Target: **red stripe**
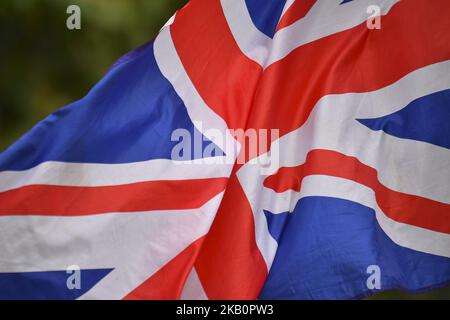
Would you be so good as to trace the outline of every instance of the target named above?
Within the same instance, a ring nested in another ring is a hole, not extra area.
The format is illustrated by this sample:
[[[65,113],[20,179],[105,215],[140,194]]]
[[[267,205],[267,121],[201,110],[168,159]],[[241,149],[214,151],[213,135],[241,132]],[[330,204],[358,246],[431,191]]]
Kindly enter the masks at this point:
[[[160,269],[148,279],[127,295],[124,299],[129,300],[172,300],[179,299],[185,284],[187,278],[194,265],[194,262],[200,250],[204,237],[202,237],[194,242],[169,262]]]
[[[350,157],[334,151],[322,150],[314,150],[309,152],[305,163],[296,167],[286,167],[282,168],[274,175],[267,178],[264,182],[264,186],[272,189],[279,193],[291,189],[299,192],[303,178],[310,175],[328,175],[343,178],[354,181],[371,189],[375,192],[376,200],[381,210],[389,217],[396,221],[440,232],[450,233],[450,205],[414,195],[410,195],[392,190],[383,185],[378,179],[378,174],[375,169],[364,164],[354,157]]]
[[[219,0],[192,0],[186,8],[178,13],[174,23],[171,27],[171,34],[177,51],[188,75],[198,91],[209,107],[225,120],[229,128],[245,128],[246,116],[250,110],[258,81],[262,71],[261,66],[244,55],[239,48],[229,28]]]
[[[211,179],[183,180],[179,181],[152,181],[123,185],[99,187],[86,187],[35,185],[28,186],[0,193],[0,216],[9,215],[41,215],[74,216],[116,212],[135,212],[157,210],[191,209],[200,207],[214,196],[224,190],[227,180],[226,178],[213,178]]]
[[[289,8],[284,15],[280,21],[279,25],[277,27],[276,32],[283,28],[284,28],[292,24],[306,16],[306,15],[311,9],[318,0],[296,0]]]
[[[203,244],[202,249],[195,265],[198,274],[209,299],[253,299],[257,298],[267,276],[267,268],[255,240],[255,227],[251,207],[235,174],[233,174],[229,181],[224,197],[213,224]]]

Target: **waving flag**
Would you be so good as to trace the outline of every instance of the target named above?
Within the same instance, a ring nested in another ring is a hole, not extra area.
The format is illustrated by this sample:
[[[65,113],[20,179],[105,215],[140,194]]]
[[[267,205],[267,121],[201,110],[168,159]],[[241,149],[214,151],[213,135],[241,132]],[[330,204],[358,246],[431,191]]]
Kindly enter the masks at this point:
[[[269,299],[334,299],[362,297],[381,290],[398,289],[415,293],[450,283],[450,3],[446,0],[192,0],[164,26],[154,41],[121,58],[95,87],[83,99],[52,114],[0,155],[0,298],[5,299]],[[234,130],[277,131],[268,138],[268,146],[237,160],[251,148]],[[376,8],[380,28],[368,28],[369,8]],[[182,135],[194,137],[195,142],[178,152]]]

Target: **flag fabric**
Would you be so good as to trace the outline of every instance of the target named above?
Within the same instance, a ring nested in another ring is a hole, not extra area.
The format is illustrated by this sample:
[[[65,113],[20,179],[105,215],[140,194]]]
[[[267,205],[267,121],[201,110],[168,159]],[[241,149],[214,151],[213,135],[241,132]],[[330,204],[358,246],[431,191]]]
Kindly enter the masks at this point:
[[[414,293],[450,284],[450,3],[446,0],[192,0],[162,28],[155,40],[121,58],[84,98],[50,115],[0,155],[0,299],[343,299],[363,297],[382,290],[397,289]],[[250,148],[232,130],[277,131],[277,136],[268,138],[268,148],[247,156],[241,164],[236,159]],[[179,152],[182,135],[193,137],[195,141]],[[268,167],[259,159],[271,159]]]

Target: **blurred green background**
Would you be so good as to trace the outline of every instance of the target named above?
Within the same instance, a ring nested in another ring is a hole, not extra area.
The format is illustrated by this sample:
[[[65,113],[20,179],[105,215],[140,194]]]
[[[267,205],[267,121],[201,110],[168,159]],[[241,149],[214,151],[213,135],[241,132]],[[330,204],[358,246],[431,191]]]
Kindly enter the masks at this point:
[[[132,49],[152,39],[173,13],[187,2],[182,0],[0,0],[0,151],[15,141],[40,120],[57,108],[78,100],[101,78],[118,58]],[[66,8],[72,4],[78,5],[81,9],[81,21],[82,29],[70,31],[66,27]]]
[[[35,124],[56,109],[82,98],[94,84],[99,81],[113,63],[122,55],[155,37],[158,31],[176,10],[184,6],[187,0],[1,0],[0,9],[0,152],[25,133]],[[450,288],[419,295],[409,295],[396,291],[385,292],[374,296],[369,299],[450,299]],[[70,31],[66,27],[66,8],[72,4],[80,6],[82,14],[81,23],[83,29]]]

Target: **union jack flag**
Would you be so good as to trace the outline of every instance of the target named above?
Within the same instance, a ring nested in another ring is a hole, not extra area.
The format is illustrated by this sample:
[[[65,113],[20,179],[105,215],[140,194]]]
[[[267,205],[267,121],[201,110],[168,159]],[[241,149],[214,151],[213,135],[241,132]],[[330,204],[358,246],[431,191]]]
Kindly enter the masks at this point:
[[[163,27],[154,41],[122,57],[84,98],[52,114],[0,155],[0,299],[332,299],[359,298],[387,288],[418,292],[450,283],[450,2],[446,0],[192,0]],[[268,147],[238,162],[236,158],[247,151],[246,140],[231,134],[235,130],[277,130],[278,136],[268,137]],[[172,157],[179,141],[173,139],[177,129],[200,138],[200,146],[192,145],[178,161]],[[370,8],[374,8],[379,27],[369,28]],[[269,167],[257,159],[272,159]],[[378,280],[371,282],[372,273],[378,273]],[[234,161],[225,161],[236,150]]]

